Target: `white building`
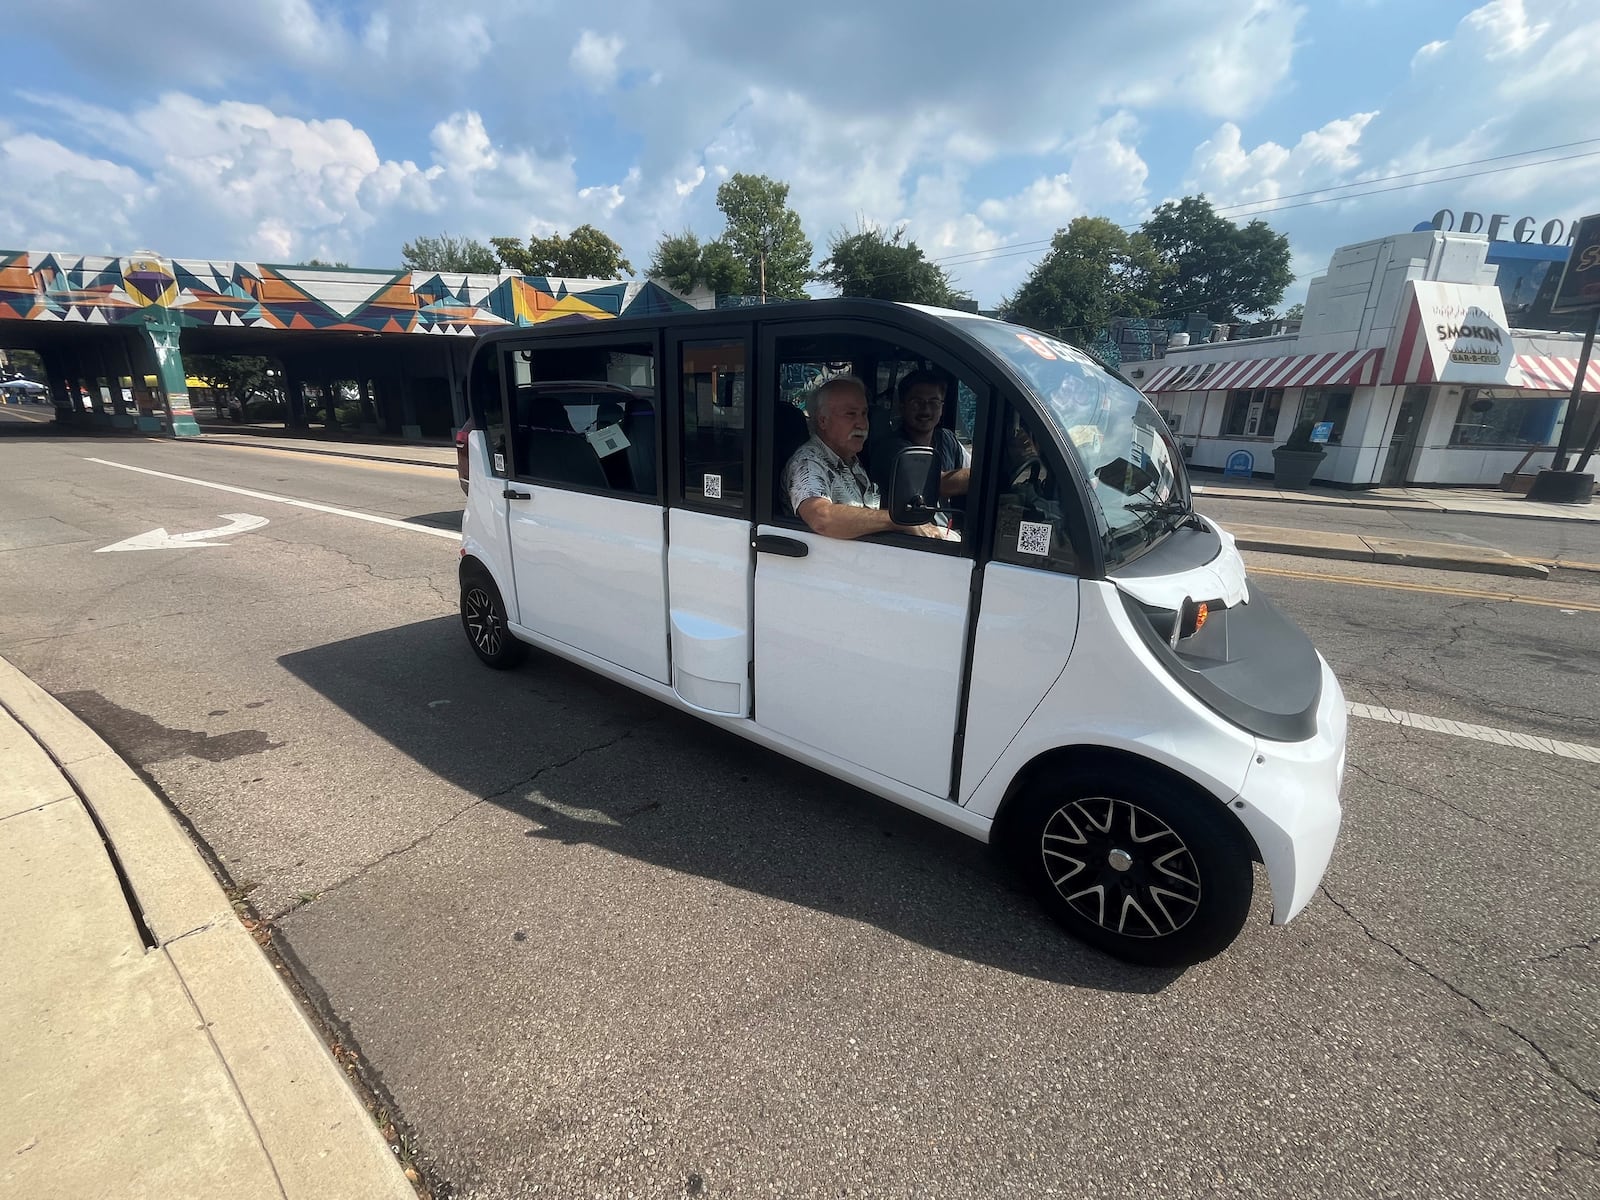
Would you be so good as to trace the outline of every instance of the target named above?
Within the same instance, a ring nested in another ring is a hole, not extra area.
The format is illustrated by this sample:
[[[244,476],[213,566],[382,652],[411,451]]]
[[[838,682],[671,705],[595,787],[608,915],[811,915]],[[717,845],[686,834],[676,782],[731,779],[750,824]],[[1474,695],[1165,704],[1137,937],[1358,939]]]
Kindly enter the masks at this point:
[[[1581,335],[1510,330],[1485,237],[1426,230],[1340,248],[1325,273],[1311,283],[1299,333],[1169,348],[1163,360],[1124,366],[1125,372],[1169,418],[1194,467],[1223,469],[1240,450],[1250,455],[1255,474],[1272,474],[1271,447],[1283,444],[1299,421],[1330,422],[1333,428],[1316,481],[1358,487],[1411,483],[1448,485],[1499,484],[1504,473],[1550,466],[1582,344]],[[1600,361],[1590,361],[1585,391],[1600,391]]]

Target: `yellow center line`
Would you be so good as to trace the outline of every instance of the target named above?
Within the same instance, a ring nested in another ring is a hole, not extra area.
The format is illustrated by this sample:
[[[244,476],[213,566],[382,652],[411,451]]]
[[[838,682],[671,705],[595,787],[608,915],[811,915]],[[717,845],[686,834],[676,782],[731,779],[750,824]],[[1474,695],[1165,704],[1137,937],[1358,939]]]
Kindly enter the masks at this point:
[[[1380,580],[1358,577],[1251,566],[1248,574],[1312,581],[1340,583],[1349,585],[1524,604],[1587,612],[1600,613],[1600,604],[1530,597],[1502,592]]]

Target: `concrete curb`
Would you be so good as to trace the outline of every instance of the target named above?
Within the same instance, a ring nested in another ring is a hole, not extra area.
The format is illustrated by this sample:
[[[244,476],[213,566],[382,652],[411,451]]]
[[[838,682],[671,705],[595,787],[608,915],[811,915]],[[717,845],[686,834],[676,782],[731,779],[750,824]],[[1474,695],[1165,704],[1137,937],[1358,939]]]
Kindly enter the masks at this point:
[[[416,1194],[387,1144],[310,1021],[234,913],[228,899],[191,840],[160,799],[90,728],[8,661],[0,657],[0,706],[59,768],[62,777],[53,789],[42,768],[28,772],[31,796],[56,791],[82,803],[103,831],[113,864],[119,867],[130,900],[155,946],[144,955],[166,957],[193,1011],[162,1014],[174,1022],[198,1018],[246,1114],[278,1184],[273,1193],[298,1200],[344,1197],[414,1200]]]
[[[1280,528],[1235,525],[1226,527],[1242,550],[1500,576],[1547,579],[1551,569],[1543,563],[1514,556],[1497,549],[1459,546],[1452,543],[1429,543],[1383,537]]]

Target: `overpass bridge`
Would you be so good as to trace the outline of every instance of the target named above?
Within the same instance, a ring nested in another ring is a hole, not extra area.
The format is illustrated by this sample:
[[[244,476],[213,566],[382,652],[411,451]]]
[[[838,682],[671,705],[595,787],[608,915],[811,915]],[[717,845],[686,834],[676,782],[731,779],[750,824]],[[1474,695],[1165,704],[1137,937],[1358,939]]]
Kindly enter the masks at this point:
[[[465,420],[463,382],[473,339],[488,329],[691,309],[689,300],[652,281],[626,281],[299,266],[165,258],[147,253],[117,257],[0,250],[0,349],[37,351],[44,365],[59,422],[197,437],[184,355],[266,355],[281,364],[290,427],[309,424],[308,385],[315,390],[326,422],[334,423],[335,383],[352,382],[358,387],[363,426],[401,437],[446,436]]]

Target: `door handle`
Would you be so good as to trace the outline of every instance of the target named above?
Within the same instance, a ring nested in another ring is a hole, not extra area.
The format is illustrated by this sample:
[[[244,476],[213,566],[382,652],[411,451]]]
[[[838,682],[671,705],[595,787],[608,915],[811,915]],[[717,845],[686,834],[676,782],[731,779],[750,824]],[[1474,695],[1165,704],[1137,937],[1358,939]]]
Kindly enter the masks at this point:
[[[807,556],[809,548],[805,542],[798,539],[772,534],[757,534],[753,540],[753,548],[758,553],[770,553],[793,558],[801,558]]]
[[[531,498],[531,493],[518,491],[507,487],[502,493],[502,497],[508,500],[525,500]]]

